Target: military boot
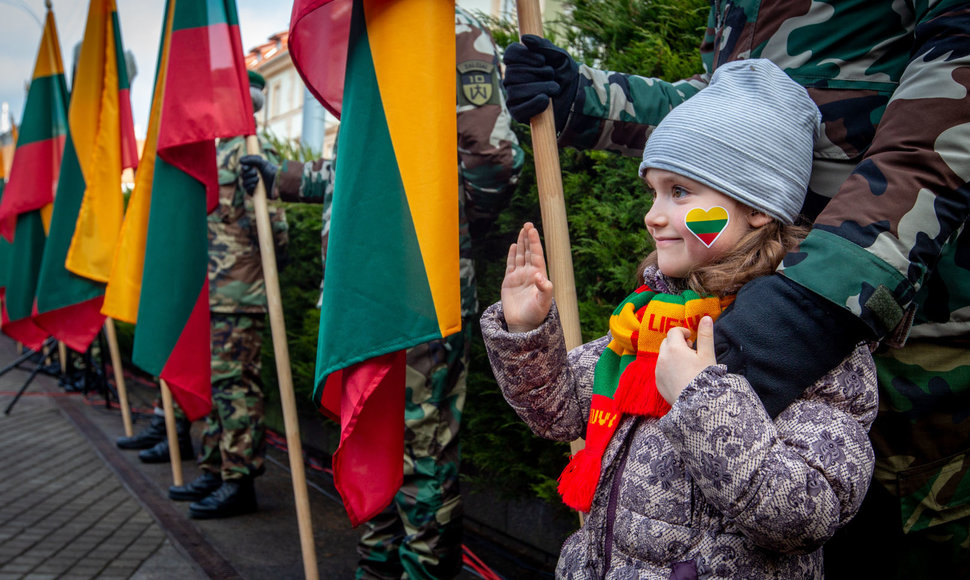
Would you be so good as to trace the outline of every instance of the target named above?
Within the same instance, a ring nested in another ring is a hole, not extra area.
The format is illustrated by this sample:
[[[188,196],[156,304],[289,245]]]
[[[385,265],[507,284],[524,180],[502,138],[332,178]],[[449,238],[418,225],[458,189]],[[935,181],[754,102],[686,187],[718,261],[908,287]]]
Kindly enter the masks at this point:
[[[180,486],[170,486],[168,494],[170,499],[177,501],[198,501],[203,499],[219,488],[222,484],[222,479],[220,474],[207,471],[202,471],[201,475],[188,484]]]
[[[166,439],[166,430],[164,417],[159,415],[153,415],[148,426],[138,433],[130,437],[121,437],[116,440],[117,447],[124,449],[149,449]]]
[[[192,519],[208,519],[225,518],[250,513],[257,510],[257,506],[252,477],[246,477],[224,481],[220,487],[202,500],[194,502],[189,506],[189,514]]]
[[[194,450],[190,433],[190,421],[183,419],[176,419],[176,429],[180,453],[182,459],[189,459],[194,457]],[[169,444],[167,438],[164,439],[151,448],[139,452],[139,459],[145,463],[165,463],[170,462]]]

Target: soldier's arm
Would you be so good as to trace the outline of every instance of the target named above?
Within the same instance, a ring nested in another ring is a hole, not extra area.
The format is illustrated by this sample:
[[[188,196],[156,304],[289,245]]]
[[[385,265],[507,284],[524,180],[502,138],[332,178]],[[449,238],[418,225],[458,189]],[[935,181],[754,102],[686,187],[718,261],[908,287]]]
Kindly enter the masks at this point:
[[[658,79],[598,69],[580,64],[579,69],[579,85],[565,125],[559,135],[559,144],[583,150],[598,149],[636,157],[642,155],[648,133],[674,108],[706,86],[710,77],[709,72],[674,82]],[[714,14],[712,9],[709,15],[707,33],[700,47],[700,56],[708,72],[713,52]]]
[[[511,118],[506,107],[500,75],[498,49],[487,31],[472,16],[459,11],[456,15],[456,42],[458,74],[457,99],[458,153],[460,179],[466,200],[466,213],[473,232],[483,232],[507,204],[516,183],[524,161],[524,155],[511,128]]]
[[[970,191],[965,184],[970,177],[970,159],[965,152],[970,138],[970,22],[964,2],[948,1],[919,11],[911,59],[888,105],[866,155],[816,221],[814,229],[798,251],[786,258],[784,272],[789,278],[860,318],[875,336],[882,336],[897,326],[929,272],[936,266],[945,243],[958,233],[970,214]]]
[[[322,204],[333,195],[334,163],[332,159],[325,159],[321,158],[310,162],[302,162],[287,160],[282,162],[273,185],[274,190],[273,197],[278,197],[284,201],[293,202]]]

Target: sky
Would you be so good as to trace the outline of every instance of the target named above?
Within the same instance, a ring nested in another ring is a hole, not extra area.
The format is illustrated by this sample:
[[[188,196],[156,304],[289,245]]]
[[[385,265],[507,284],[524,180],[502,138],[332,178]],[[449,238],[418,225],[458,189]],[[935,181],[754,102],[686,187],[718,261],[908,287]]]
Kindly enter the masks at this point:
[[[44,0],[0,0],[0,104],[7,102],[15,123],[20,124],[26,95],[25,88],[31,77],[42,34],[43,20],[46,13]],[[165,0],[116,0],[124,46],[134,54],[137,72],[131,83],[132,106],[137,137],[143,138],[147,125]],[[266,41],[271,35],[288,29],[293,0],[236,0],[244,51]],[[69,71],[73,61],[74,46],[82,40],[87,14],[88,0],[52,0],[65,69]],[[475,10],[489,11],[491,0],[463,0],[461,6]],[[65,76],[70,83],[70,74]]]

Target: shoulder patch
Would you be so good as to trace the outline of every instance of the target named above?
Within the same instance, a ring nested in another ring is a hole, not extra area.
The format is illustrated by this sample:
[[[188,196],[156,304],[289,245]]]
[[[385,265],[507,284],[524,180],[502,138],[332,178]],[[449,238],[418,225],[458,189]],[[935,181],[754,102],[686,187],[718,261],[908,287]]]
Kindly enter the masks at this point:
[[[470,60],[457,64],[459,76],[460,94],[469,105],[480,106],[492,102],[497,95],[494,89],[495,65],[489,62],[476,60]]]

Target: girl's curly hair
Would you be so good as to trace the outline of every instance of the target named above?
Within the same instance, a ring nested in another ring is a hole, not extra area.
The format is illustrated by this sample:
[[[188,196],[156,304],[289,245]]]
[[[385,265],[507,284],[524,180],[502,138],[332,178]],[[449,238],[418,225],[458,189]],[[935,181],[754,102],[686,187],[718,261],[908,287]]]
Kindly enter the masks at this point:
[[[724,296],[736,293],[746,283],[758,277],[772,274],[781,262],[785,254],[797,247],[809,232],[809,227],[802,223],[787,225],[776,219],[763,226],[752,230],[744,235],[735,248],[715,262],[702,265],[689,271],[685,279],[686,286],[702,295]],[[644,271],[649,266],[657,266],[657,251],[652,251],[641,263],[638,268],[638,280],[642,280]]]

